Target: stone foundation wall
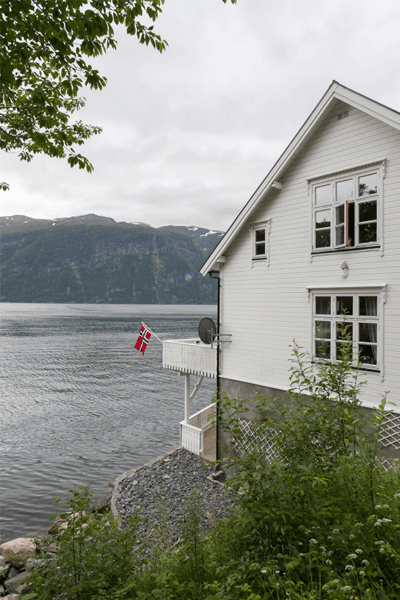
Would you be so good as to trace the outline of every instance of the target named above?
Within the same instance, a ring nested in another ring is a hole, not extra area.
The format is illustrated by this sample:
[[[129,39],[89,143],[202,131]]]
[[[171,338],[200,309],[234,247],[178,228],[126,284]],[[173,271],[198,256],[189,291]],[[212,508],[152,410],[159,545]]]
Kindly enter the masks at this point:
[[[272,388],[256,385],[235,380],[226,379],[221,377],[220,382],[221,392],[225,392],[230,398],[236,398],[249,399],[245,406],[250,410],[244,414],[243,418],[250,420],[254,419],[260,416],[257,412],[254,402],[254,397],[257,395],[269,396],[273,398],[281,399],[290,398],[288,392]],[[392,426],[393,432],[392,440],[395,444],[381,445],[380,452],[384,460],[393,458],[400,459],[400,414],[396,420],[396,425]],[[220,458],[224,457],[229,453],[231,446],[228,434],[219,426],[218,433],[218,438]],[[363,406],[363,412],[368,416],[372,414],[372,410]],[[388,409],[390,412],[390,404]]]

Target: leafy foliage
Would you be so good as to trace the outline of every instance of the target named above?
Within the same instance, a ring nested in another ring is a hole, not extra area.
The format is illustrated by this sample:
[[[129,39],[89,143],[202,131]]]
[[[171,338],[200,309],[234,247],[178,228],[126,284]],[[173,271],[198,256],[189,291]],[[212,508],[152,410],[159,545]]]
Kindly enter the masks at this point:
[[[183,541],[171,550],[165,546],[165,514],[160,503],[159,547],[145,563],[138,562],[126,577],[111,588],[104,585],[102,593],[112,600],[289,600],[397,600],[400,596],[400,464],[393,460],[389,470],[384,470],[378,451],[378,441],[385,412],[385,398],[369,419],[365,416],[359,400],[358,376],[353,367],[351,352],[344,352],[341,361],[335,364],[324,361],[312,366],[308,356],[295,343],[293,350],[292,391],[285,401],[258,397],[261,418],[257,424],[258,432],[273,433],[276,449],[276,459],[267,463],[257,443],[242,439],[248,449],[246,453],[233,452],[225,462],[225,467],[234,467],[226,485],[237,490],[238,509],[205,536],[201,534],[202,504],[195,491],[185,504],[185,519],[182,527]],[[239,424],[248,410],[246,400],[224,398],[221,403],[220,425],[230,431],[237,443],[244,434]],[[98,589],[86,591],[85,600],[99,600]],[[60,544],[73,544],[73,537],[61,539]],[[64,598],[76,599],[64,589]],[[68,574],[74,568],[70,560]]]
[[[91,172],[93,168],[88,159],[75,151],[74,146],[81,146],[85,140],[101,131],[100,127],[87,125],[80,121],[70,123],[70,116],[85,105],[85,100],[79,95],[83,85],[93,89],[102,89],[106,84],[106,78],[90,65],[87,59],[103,54],[110,48],[116,49],[117,44],[114,34],[114,26],[123,25],[128,34],[136,36],[141,44],[151,45],[161,52],[166,48],[167,43],[147,25],[143,24],[143,18],[155,21],[160,14],[164,0],[72,0],[60,2],[56,0],[1,0],[0,91],[0,148],[6,151],[18,150],[21,160],[31,161],[34,154],[43,153],[53,157],[67,157],[71,167],[76,165]]]

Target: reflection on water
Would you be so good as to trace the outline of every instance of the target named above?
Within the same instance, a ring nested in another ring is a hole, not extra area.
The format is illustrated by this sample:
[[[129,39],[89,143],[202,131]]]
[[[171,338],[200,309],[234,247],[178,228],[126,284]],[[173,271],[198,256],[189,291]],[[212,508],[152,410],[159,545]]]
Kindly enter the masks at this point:
[[[153,336],[144,356],[133,349],[143,319],[161,339],[196,337],[198,321],[204,316],[216,317],[216,306],[92,305],[1,304],[1,331],[0,411],[1,417],[0,452],[1,501],[0,508],[0,542],[22,535],[46,532],[51,514],[56,508],[52,496],[65,497],[74,484],[89,485],[98,493],[105,493],[118,474],[179,446],[179,421],[183,419],[184,401],[183,381],[175,373],[162,368],[162,344]],[[208,404],[214,392],[215,380],[205,379],[193,403],[192,413]]]

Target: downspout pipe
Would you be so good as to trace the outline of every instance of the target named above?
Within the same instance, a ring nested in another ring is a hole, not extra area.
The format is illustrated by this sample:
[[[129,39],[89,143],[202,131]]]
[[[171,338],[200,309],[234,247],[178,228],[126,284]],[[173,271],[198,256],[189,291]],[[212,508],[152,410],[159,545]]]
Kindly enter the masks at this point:
[[[216,389],[216,396],[217,400],[216,405],[216,415],[217,419],[216,432],[216,456],[217,460],[220,460],[219,435],[218,421],[219,411],[220,389],[220,345],[221,344],[217,343],[217,366]],[[221,282],[219,274],[219,271],[211,270],[209,273],[210,278],[214,279],[218,281],[217,309],[217,333],[219,336],[220,330],[220,312]]]

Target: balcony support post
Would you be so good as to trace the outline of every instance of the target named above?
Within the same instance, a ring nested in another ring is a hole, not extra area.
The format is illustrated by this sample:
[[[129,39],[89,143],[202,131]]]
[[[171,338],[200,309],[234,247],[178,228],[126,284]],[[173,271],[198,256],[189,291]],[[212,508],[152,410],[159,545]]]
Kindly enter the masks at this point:
[[[190,374],[188,373],[182,374],[184,373],[179,373],[180,376],[185,376],[185,416],[184,423],[189,425],[190,417],[190,409],[192,401],[199,389],[204,378],[204,376],[200,376],[194,388],[192,393],[190,393]]]
[[[185,376],[185,424],[189,424],[190,416],[190,406],[191,402],[190,395],[190,374],[186,373]]]

